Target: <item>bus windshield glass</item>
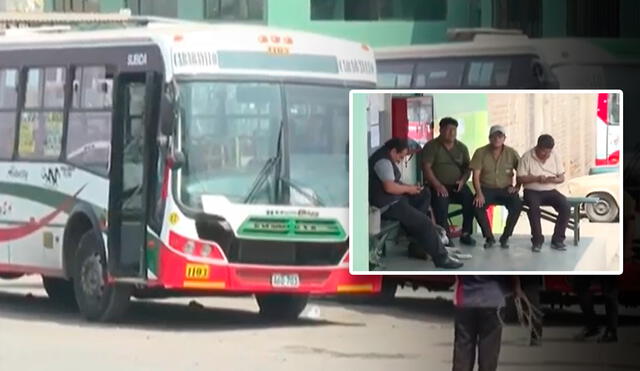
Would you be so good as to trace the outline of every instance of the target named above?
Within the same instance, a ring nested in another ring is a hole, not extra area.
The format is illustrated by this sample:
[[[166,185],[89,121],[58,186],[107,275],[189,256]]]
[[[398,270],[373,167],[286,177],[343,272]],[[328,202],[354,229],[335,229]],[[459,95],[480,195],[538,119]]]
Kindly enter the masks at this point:
[[[233,82],[199,81],[180,83],[181,145],[187,163],[181,168],[180,197],[183,204],[200,210],[202,195],[222,195],[234,203],[246,203],[278,205],[348,207],[348,88],[324,85],[266,82]]]

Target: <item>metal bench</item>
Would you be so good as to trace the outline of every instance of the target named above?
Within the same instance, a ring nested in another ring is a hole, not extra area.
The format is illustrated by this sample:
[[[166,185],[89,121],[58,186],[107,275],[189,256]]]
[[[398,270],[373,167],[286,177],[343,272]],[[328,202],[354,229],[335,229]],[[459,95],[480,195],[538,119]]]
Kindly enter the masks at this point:
[[[571,209],[568,228],[573,231],[574,237],[574,245],[578,245],[580,238],[580,207],[584,204],[596,204],[600,199],[593,197],[566,197]],[[557,213],[545,209],[541,209],[541,218],[554,223],[557,221]],[[522,212],[527,212],[529,209],[528,205],[524,204]]]

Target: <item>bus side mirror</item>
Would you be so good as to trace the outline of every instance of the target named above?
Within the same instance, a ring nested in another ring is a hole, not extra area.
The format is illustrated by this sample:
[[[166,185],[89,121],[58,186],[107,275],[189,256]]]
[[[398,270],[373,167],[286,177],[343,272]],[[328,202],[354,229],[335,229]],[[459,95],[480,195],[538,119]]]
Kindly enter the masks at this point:
[[[161,117],[160,126],[160,130],[163,136],[170,136],[174,133],[175,125],[175,115],[173,105],[165,101],[161,106],[160,113],[160,119]]]

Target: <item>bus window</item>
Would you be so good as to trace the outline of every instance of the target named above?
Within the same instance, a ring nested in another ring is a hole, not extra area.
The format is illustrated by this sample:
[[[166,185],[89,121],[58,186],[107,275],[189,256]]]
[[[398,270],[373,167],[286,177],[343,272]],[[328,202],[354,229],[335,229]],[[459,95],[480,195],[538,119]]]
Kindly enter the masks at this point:
[[[45,107],[44,102],[43,86],[44,82],[43,76],[60,76],[64,82],[66,70],[60,66],[55,68],[39,69],[29,69],[27,76],[27,88],[25,106],[20,118],[19,141],[18,150],[20,157],[31,159],[51,159],[59,157],[60,153],[63,128],[63,114],[62,105],[55,107]],[[55,93],[55,88],[50,87],[54,96],[64,93]],[[62,85],[57,88],[62,90]]]
[[[409,88],[411,84],[414,63],[408,62],[386,62],[382,61],[378,63],[378,86],[382,88]]]
[[[17,69],[2,69],[0,72],[0,159],[10,159],[13,153],[14,142],[17,96]]]
[[[111,139],[111,123],[112,115],[110,107],[110,97],[101,99],[102,104],[95,108],[91,100],[84,99],[81,107],[81,97],[86,90],[90,90],[92,85],[97,84],[95,76],[103,83],[102,88],[109,91],[104,93],[111,95],[112,77],[105,74],[105,67],[79,67],[75,70],[73,95],[72,99],[73,105],[69,113],[68,126],[68,133],[66,147],[66,159],[71,163],[104,175],[108,173],[110,157]],[[89,94],[84,93],[85,97]]]
[[[509,77],[511,65],[510,61],[505,59],[506,60],[470,61],[466,78],[466,84],[471,87],[505,87],[509,82]]]
[[[461,60],[451,60],[447,61],[443,60],[435,60],[431,61],[424,61],[417,64],[414,87],[421,88],[456,88],[461,86],[464,72],[465,62]]]

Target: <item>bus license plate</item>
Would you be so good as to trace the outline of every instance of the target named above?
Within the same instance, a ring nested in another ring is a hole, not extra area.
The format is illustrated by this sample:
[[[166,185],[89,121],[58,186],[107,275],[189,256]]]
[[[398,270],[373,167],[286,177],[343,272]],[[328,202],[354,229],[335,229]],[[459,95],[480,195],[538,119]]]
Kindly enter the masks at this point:
[[[188,279],[208,279],[209,275],[209,266],[204,264],[187,264],[185,271],[185,277]]]
[[[271,281],[272,287],[296,288],[300,285],[299,274],[280,274],[276,273],[271,275]]]

